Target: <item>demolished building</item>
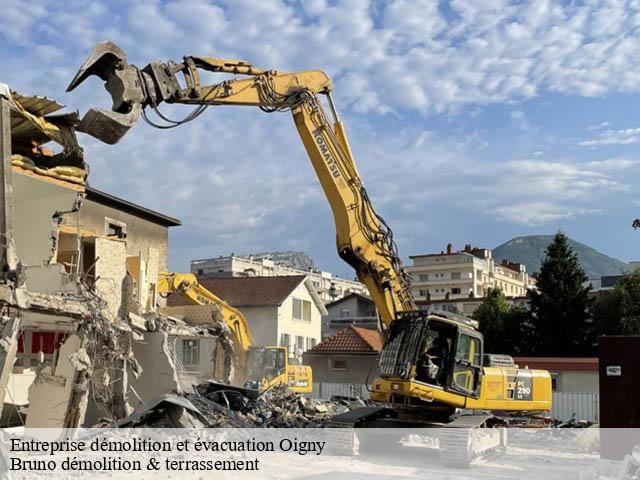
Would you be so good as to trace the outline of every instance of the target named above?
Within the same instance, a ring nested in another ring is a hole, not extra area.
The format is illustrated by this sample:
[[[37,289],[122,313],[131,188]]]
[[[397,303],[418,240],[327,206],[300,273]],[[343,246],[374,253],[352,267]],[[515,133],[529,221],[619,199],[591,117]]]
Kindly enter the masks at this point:
[[[121,419],[154,397],[183,389],[173,347],[174,339],[200,337],[216,341],[207,325],[192,327],[179,320],[159,316],[155,311],[164,304],[155,291],[158,271],[166,269],[167,228],[180,222],[87,186],[88,168],[74,130],[79,120],[77,113],[61,113],[62,105],[49,98],[19,95],[0,83],[0,139],[2,207],[0,213],[1,252],[0,300],[2,327],[0,342],[0,386],[3,392],[2,425],[25,423],[27,427],[74,427]],[[142,240],[136,241],[135,228],[147,232]]]

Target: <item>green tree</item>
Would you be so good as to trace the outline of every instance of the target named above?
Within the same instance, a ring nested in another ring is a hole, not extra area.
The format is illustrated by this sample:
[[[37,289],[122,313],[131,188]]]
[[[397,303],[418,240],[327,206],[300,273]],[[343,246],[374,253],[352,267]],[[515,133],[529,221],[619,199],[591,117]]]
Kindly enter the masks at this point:
[[[515,355],[527,355],[531,353],[531,333],[529,311],[522,305],[509,305],[503,292],[499,289],[492,289],[475,311],[472,317],[479,322],[479,329],[483,334],[485,342],[484,349],[486,353],[493,353]]]
[[[479,322],[479,328],[484,337],[484,351],[488,353],[508,353],[503,351],[504,343],[503,338],[505,327],[505,323],[509,310],[509,306],[503,293],[500,289],[491,289],[483,301],[477,308],[473,314],[472,317]]]
[[[546,250],[546,255],[538,275],[538,290],[532,290],[528,292],[531,308],[533,334],[536,339],[534,354],[544,356],[574,356],[589,355],[593,352],[589,339],[590,324],[589,313],[591,301],[589,297],[590,286],[584,286],[588,279],[578,260],[577,256],[572,250],[564,233],[558,232]]]
[[[603,292],[596,301],[593,307],[593,317],[594,343],[599,335],[640,335],[640,269],[626,275],[614,286],[613,290]]]

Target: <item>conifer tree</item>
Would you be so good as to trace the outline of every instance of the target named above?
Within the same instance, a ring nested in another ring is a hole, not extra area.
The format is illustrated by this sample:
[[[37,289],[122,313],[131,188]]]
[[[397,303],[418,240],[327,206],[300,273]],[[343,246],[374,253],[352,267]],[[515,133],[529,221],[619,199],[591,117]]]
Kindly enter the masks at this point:
[[[590,323],[589,318],[589,310],[591,302],[589,296],[590,286],[585,286],[588,279],[569,243],[565,233],[558,232],[546,250],[546,255],[538,275],[537,291],[531,289],[528,294],[530,300],[532,317],[531,321],[536,341],[534,348],[536,356],[580,356],[592,354],[589,338]]]

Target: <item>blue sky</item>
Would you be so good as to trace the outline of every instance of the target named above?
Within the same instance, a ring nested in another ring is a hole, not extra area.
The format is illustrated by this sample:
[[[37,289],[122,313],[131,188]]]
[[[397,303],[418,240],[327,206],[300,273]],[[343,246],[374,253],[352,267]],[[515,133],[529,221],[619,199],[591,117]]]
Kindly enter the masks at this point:
[[[95,43],[109,38],[120,45],[136,65],[193,54],[246,59],[259,66],[283,70],[322,69],[334,78],[336,103],[345,122],[360,172],[375,206],[393,228],[402,256],[442,250],[447,242],[493,247],[514,236],[553,233],[560,228],[577,240],[623,260],[638,260],[639,233],[630,228],[632,219],[640,216],[640,202],[635,188],[640,178],[640,122],[636,107],[640,99],[640,1],[528,2],[457,0],[442,2],[423,0],[372,1],[272,0],[92,2],[31,0],[27,2],[0,0],[0,81],[23,93],[48,95],[81,112],[92,106],[109,106],[109,98],[96,77],[68,95],[64,88]],[[187,270],[189,259],[266,250],[294,249],[307,251],[321,267],[349,277],[353,274],[336,256],[331,214],[288,114],[265,114],[257,109],[210,109],[194,122],[166,133],[141,123],[117,146],[107,146],[82,135],[91,185],[182,219],[184,225],[171,232],[170,265],[173,270]],[[175,107],[168,110],[176,118],[188,112]]]

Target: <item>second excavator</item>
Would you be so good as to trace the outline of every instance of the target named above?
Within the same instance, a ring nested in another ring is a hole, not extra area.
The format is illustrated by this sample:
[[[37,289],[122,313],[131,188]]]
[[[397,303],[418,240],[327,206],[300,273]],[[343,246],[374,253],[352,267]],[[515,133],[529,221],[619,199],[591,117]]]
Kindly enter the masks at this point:
[[[249,324],[243,313],[229,304],[202,285],[194,274],[188,273],[175,273],[163,272],[158,275],[157,292],[164,296],[175,293],[185,297],[195,305],[213,305],[215,320],[223,330],[220,335],[223,340],[230,336],[230,346],[223,341],[218,342],[213,363],[213,379],[227,379],[235,386],[262,391],[278,385],[285,385],[296,393],[310,393],[312,389],[312,372],[309,366],[290,364],[287,346],[257,346],[251,335]]]
[[[378,406],[358,409],[334,418],[333,425],[348,427],[440,427],[440,456],[447,464],[468,465],[473,458],[505,445],[504,429],[490,427],[532,422],[551,409],[551,378],[549,372],[518,367],[510,356],[485,354],[483,338],[474,320],[446,312],[418,310],[411,295],[409,278],[401,262],[391,230],[375,211],[358,173],[345,131],[331,97],[333,87],[329,78],[322,71],[282,72],[257,68],[246,61],[187,55],[180,63],[156,61],[142,68],[129,64],[123,51],[109,41],[96,46],[69,86],[71,91],[90,75],[97,75],[103,80],[113,102],[112,111],[91,109],[77,128],[108,143],[115,143],[135,124],[140,115],[153,124],[147,113],[153,111],[171,127],[193,120],[211,106],[255,106],[266,112],[290,111],[304,146],[331,207],[335,223],[338,255],[354,268],[360,281],[366,285],[377,308],[385,338],[379,362],[380,377],[372,381],[371,398]],[[175,122],[164,115],[159,108],[162,103],[196,105],[195,109],[182,120]],[[202,85],[200,72],[240,75],[211,85]],[[331,111],[331,121],[323,108],[322,96]]]

